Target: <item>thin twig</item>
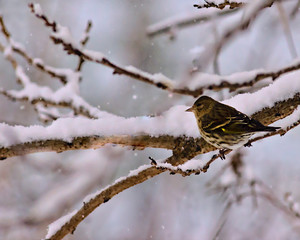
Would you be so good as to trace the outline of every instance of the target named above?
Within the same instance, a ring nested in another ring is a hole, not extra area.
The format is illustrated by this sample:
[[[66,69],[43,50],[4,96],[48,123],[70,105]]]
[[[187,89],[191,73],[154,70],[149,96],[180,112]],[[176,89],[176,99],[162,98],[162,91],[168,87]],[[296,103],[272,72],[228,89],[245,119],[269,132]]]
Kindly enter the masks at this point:
[[[198,24],[201,24],[206,22],[223,16],[230,15],[238,10],[238,8],[233,10],[229,9],[230,10],[217,11],[213,14],[208,15],[206,14],[200,13],[196,15],[194,15],[188,16],[184,18],[180,17],[171,21],[168,19],[149,26],[147,29],[147,36],[152,37],[167,33],[169,33],[174,29],[178,30]]]
[[[15,44],[14,42],[11,42],[11,35],[7,29],[6,27],[2,16],[0,16],[0,20],[1,30],[6,39],[11,45],[12,50],[17,53],[24,58],[27,62],[29,64],[36,67],[40,70],[47,73],[48,74],[52,77],[58,78],[62,83],[66,84],[66,76],[63,74],[58,74],[57,71],[54,71],[54,68],[51,67],[51,68],[43,63],[43,62],[33,58],[22,49],[19,44]]]
[[[297,52],[293,38],[289,23],[288,17],[283,6],[282,7],[282,2],[278,1],[276,3],[277,9],[278,9],[281,20],[285,34],[288,45],[290,52],[291,55],[293,59],[297,58]]]
[[[80,42],[81,46],[84,47],[87,43],[89,39],[90,36],[89,35],[92,25],[92,22],[90,21],[88,21],[84,34],[83,38]],[[85,60],[81,57],[79,57],[79,61],[77,67],[76,66],[76,71],[81,71],[81,69]]]
[[[230,9],[238,8],[244,5],[246,3],[242,2],[233,2],[226,0],[223,1],[225,2],[219,3],[217,4],[213,2],[205,1],[206,3],[201,5],[195,4],[193,6],[199,9],[204,8],[217,8],[222,10],[223,9],[227,6],[229,6]]]
[[[276,79],[283,74],[300,69],[300,63],[298,63],[288,66],[277,71],[263,71],[259,73],[254,77],[250,79],[245,80],[241,83],[232,83],[228,80],[224,79],[218,84],[212,84],[191,90],[188,87],[184,86],[180,88],[175,87],[170,79],[169,82],[161,81],[154,79],[154,75],[144,72],[138,71],[134,71],[124,67],[118,65],[114,63],[106,57],[96,58],[89,54],[89,52],[72,45],[71,43],[66,43],[63,39],[56,37],[52,36],[52,40],[53,40],[55,44],[62,44],[64,48],[69,54],[73,54],[85,60],[98,63],[104,65],[113,69],[115,74],[120,74],[128,76],[132,78],[155,86],[159,88],[167,90],[171,92],[180,94],[189,95],[196,97],[202,94],[204,90],[208,89],[209,90],[219,91],[223,89],[228,88],[231,92],[240,88],[249,87],[262,80],[268,78]],[[43,20],[46,26],[49,26],[57,32],[57,28],[53,28],[53,26],[57,26],[57,23],[49,21],[45,15],[39,15],[35,14],[39,19]],[[264,5],[260,8],[262,9],[270,5]],[[221,43],[219,41],[217,45]]]

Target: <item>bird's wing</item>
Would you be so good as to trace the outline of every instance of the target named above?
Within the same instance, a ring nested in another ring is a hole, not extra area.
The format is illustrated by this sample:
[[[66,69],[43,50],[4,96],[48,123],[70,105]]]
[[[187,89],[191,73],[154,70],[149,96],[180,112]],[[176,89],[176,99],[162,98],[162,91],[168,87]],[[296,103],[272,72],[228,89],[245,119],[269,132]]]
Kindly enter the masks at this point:
[[[215,106],[213,110],[210,114],[206,114],[202,119],[202,126],[203,130],[207,132],[216,131],[220,131],[227,134],[240,134],[254,132],[261,130],[264,126],[256,120],[250,118],[246,115],[229,106],[223,104]]]

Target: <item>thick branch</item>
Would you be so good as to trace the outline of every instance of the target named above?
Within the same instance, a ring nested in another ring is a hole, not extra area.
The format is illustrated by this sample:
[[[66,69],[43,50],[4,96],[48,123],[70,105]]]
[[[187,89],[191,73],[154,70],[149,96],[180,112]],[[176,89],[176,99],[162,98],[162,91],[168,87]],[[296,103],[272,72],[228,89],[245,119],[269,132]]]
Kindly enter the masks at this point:
[[[65,141],[60,139],[54,139],[35,141],[28,143],[22,143],[7,147],[0,148],[0,158],[4,159],[8,157],[18,156],[38,152],[54,151],[59,152],[78,149],[85,149],[98,148],[107,144],[118,144],[124,146],[132,146],[138,148],[144,148],[148,147],[170,149],[174,149],[182,147],[184,148],[183,153],[188,160],[200,154],[215,150],[215,148],[204,141],[203,139],[199,138],[176,137],[168,135],[163,135],[158,137],[154,137],[147,135],[135,136],[121,135],[119,136],[97,136],[75,137],[69,141]],[[252,115],[252,117],[260,121],[264,124],[268,125],[291,114],[300,104],[300,95],[298,92],[294,97],[287,100],[278,102],[272,108],[265,108],[258,112]],[[180,162],[177,164],[181,164],[184,162]]]
[[[90,213],[94,211],[97,207],[111,199],[114,196],[126,189],[143,182],[161,173],[169,170],[171,175],[177,173],[183,176],[188,176],[192,174],[199,174],[202,172],[206,172],[212,162],[217,159],[220,155],[216,155],[211,158],[203,168],[199,169],[193,169],[184,171],[180,168],[173,166],[185,162],[191,158],[191,156],[186,154],[191,149],[186,147],[182,151],[182,147],[178,146],[174,151],[174,155],[167,159],[166,164],[157,163],[154,159],[150,158],[153,167],[147,167],[146,169],[142,170],[135,174],[131,174],[127,177],[119,181],[118,180],[112,185],[103,190],[98,193],[87,202],[84,202],[82,207],[77,213],[72,216],[70,220],[65,223],[54,235],[49,238],[49,240],[62,239],[66,235],[74,232],[79,223],[85,219]],[[272,136],[279,134],[283,135],[288,131],[292,129],[300,124],[300,120],[299,120],[286,129],[281,129],[276,132],[264,135],[263,137],[258,137],[250,141],[253,142]],[[226,154],[232,151],[231,150],[227,150]],[[236,174],[241,174],[237,170]],[[181,149],[177,153],[178,149]]]
[[[176,137],[165,135],[157,137],[147,136],[149,135],[141,136],[132,136],[123,135],[119,136],[95,136],[79,137],[73,138],[73,140],[69,142],[67,141],[57,139],[36,141],[25,143],[21,143],[10,147],[4,148],[5,147],[0,148],[0,158],[5,159],[9,157],[24,155],[32,153],[41,152],[58,152],[58,153],[71,150],[86,149],[95,149],[103,146],[107,144],[117,144],[123,146],[131,146],[135,149],[143,149],[147,147],[154,148],[174,149],[174,147],[187,143],[191,145],[197,145],[201,146],[206,143],[201,139],[197,139],[182,137]]]

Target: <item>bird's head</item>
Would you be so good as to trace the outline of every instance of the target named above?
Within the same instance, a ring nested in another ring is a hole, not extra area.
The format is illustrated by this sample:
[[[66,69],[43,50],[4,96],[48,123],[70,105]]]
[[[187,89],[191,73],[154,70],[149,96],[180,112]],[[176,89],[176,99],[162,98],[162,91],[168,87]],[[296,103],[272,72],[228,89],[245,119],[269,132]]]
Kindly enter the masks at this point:
[[[201,117],[210,111],[213,106],[214,106],[215,102],[215,100],[207,96],[200,96],[202,97],[198,98],[191,108],[187,109],[186,112],[192,112],[199,117]]]

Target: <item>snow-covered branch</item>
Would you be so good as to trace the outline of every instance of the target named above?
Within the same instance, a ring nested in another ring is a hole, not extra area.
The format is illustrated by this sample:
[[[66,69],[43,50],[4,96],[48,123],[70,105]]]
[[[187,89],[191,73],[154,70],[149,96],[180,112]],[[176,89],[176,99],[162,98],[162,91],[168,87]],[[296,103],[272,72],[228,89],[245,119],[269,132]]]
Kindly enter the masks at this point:
[[[73,54],[87,61],[98,63],[104,65],[113,69],[114,70],[113,74],[120,74],[128,76],[137,80],[145,82],[156,86],[163,89],[173,89],[173,81],[160,73],[155,74],[151,74],[140,70],[132,66],[122,67],[115,63],[110,60],[100,52],[93,51],[84,49],[83,46],[77,44],[70,32],[68,28],[62,26],[54,21],[50,21],[42,12],[36,11],[41,7],[37,4],[30,4],[29,7],[36,17],[42,20],[46,26],[50,27],[52,30],[51,38],[55,44],[62,44],[64,48],[69,54]]]
[[[96,148],[109,143],[137,147],[137,148],[154,147],[159,148],[174,149],[178,146],[184,144],[185,148],[189,150],[192,157],[202,153],[216,149],[206,143],[200,137],[194,116],[185,112],[186,106],[175,106],[160,116],[154,117],[146,117],[126,118],[114,116],[105,117],[95,120],[80,118],[70,118],[60,119],[56,121],[51,125],[47,127],[38,126],[26,127],[17,126],[13,127],[5,124],[0,125],[2,134],[0,137],[0,145],[3,146],[0,150],[0,157],[4,158],[36,152],[49,151],[53,151],[60,152],[75,149],[81,149]],[[293,113],[300,103],[300,95],[297,89],[299,86],[297,74],[290,74],[267,87],[253,94],[241,94],[225,102],[250,115],[264,124],[268,125]],[[291,95],[290,88],[284,91],[283,85],[287,86],[287,80],[290,86],[294,85],[294,95]],[[300,119],[295,119],[291,122],[287,122],[286,127]],[[78,128],[78,126],[87,126],[84,128]],[[281,90],[276,92],[276,88]],[[285,124],[280,126],[284,128]]]
[[[191,79],[181,84],[181,83],[178,84],[176,89],[179,93],[179,89],[184,89],[181,93],[196,96],[200,96],[206,90],[210,90],[219,91],[223,89],[229,89],[230,92],[240,89],[253,86],[258,82],[269,78],[273,80],[273,81],[282,75],[290,72],[295,71],[300,69],[300,64],[299,60],[298,60],[287,66],[277,70],[272,71],[261,69],[254,70],[246,72],[239,72],[232,74],[228,76],[222,76],[214,74],[209,74],[200,72],[194,73]]]
[[[214,155],[205,165],[197,160],[196,163],[188,164],[188,162],[195,154],[190,152],[196,144],[189,145],[189,143],[182,143],[183,148],[185,150],[181,150],[167,159],[165,163],[155,161],[154,159],[150,157],[151,163],[150,165],[144,165],[133,171],[126,177],[119,178],[111,185],[89,196],[84,200],[83,205],[78,211],[74,211],[68,218],[63,217],[64,221],[57,220],[61,223],[59,225],[55,222],[49,226],[49,230],[46,239],[52,240],[57,239],[61,239],[66,235],[75,231],[78,224],[86,218],[93,211],[102,204],[108,201],[113,197],[124,190],[147,180],[163,172],[168,171],[172,174],[179,174],[185,177],[194,174],[198,175],[202,172],[205,173],[209,168],[211,163],[217,159],[220,155]],[[282,210],[288,214],[292,213],[278,200],[274,194],[266,191],[261,191],[253,190],[248,193],[242,193],[229,201],[230,208],[234,200],[235,201],[240,201],[244,198],[253,196],[265,199],[275,206]],[[285,127],[272,134],[266,134],[259,138],[254,138],[251,143],[255,142],[264,138],[284,133],[292,129],[300,124],[300,109],[298,108],[291,116],[286,119],[281,120],[281,122]],[[232,157],[232,160],[229,164],[238,180],[242,179],[243,181],[238,181],[238,184],[244,184],[246,179],[242,178],[246,176],[245,172],[242,168],[243,165],[240,162],[240,154],[239,152]],[[249,179],[249,185],[254,187],[254,183],[259,186],[263,186],[259,180]],[[232,180],[228,183],[228,177],[226,177],[226,186],[221,188],[229,188],[228,184],[232,185]],[[227,149],[226,154],[230,153],[232,151]],[[182,149],[182,147],[177,146],[178,149]],[[206,144],[204,140],[202,144]],[[176,153],[176,149],[172,152]],[[186,155],[188,151],[189,156]],[[220,176],[218,173],[218,180]],[[186,164],[188,167],[184,167]]]
[[[122,177],[116,180],[112,185],[108,186],[96,193],[87,197],[84,201],[83,205],[78,211],[74,211],[71,215],[68,215],[68,218],[63,219],[63,221],[55,222],[51,225],[49,227],[48,233],[46,237],[47,240],[59,240],[68,234],[73,233],[80,222],[81,222],[100,205],[110,200],[114,196],[123,191],[135,185],[143,182],[165,171],[165,170],[157,168],[153,166],[149,165],[145,165],[132,172],[126,177]]]
[[[195,70],[200,69],[200,67],[206,66],[211,60],[216,58],[220,52],[223,46],[231,40],[238,33],[245,30],[249,27],[250,23],[254,21],[261,11],[268,7],[272,6],[272,5],[275,0],[270,0],[262,1],[256,0],[250,2],[243,7],[244,12],[241,21],[238,21],[230,26],[226,29],[224,31],[216,41],[214,44],[210,44],[204,47],[204,50],[200,52],[198,57],[194,60],[197,64]]]
[[[90,21],[88,21],[87,25],[81,40],[80,39],[80,44],[83,48],[85,46],[90,38],[89,33],[90,35],[90,31],[92,27],[92,22]],[[85,60],[81,57],[80,56],[79,60],[76,70],[77,71],[81,71],[81,69]]]
[[[4,23],[4,20],[2,16],[0,16],[0,21],[1,31],[9,44],[9,47],[6,48],[7,54],[12,54],[7,51],[11,51],[15,52],[23,57],[27,62],[29,64],[48,74],[52,77],[57,78],[63,83],[66,84],[67,82],[66,78],[67,78],[66,74],[63,70],[65,69],[57,69],[47,65],[40,59],[31,57],[25,50],[25,48],[19,43],[15,41],[11,38],[11,35],[6,27]]]
[[[97,118],[110,115],[110,114],[103,112],[87,103],[79,94],[79,84],[81,77],[80,70],[84,60],[80,58],[76,71],[69,69],[55,68],[45,64],[41,59],[32,57],[26,52],[24,47],[19,43],[13,40],[4,23],[3,17],[0,16],[0,21],[1,31],[7,41],[7,46],[0,45],[0,50],[11,64],[14,69],[17,80],[24,88],[20,90],[8,90],[0,89],[0,93],[14,101],[28,101],[34,105],[41,119],[48,120],[54,120],[62,116],[57,110],[49,108],[52,107],[62,107],[71,109],[74,115],[81,115],[90,118]],[[48,74],[52,77],[59,78],[64,85],[55,91],[47,86],[41,86],[31,81],[23,69],[19,64],[13,55],[13,52],[17,53],[25,59],[27,63]],[[81,41],[82,46],[88,42],[88,34],[91,27],[91,23],[88,23],[85,33],[85,35]]]
[[[50,26],[53,32],[51,35],[52,40],[57,44],[62,44],[65,50],[70,54],[74,54],[87,61],[95,62],[113,68],[115,74],[122,74],[147,83],[174,93],[189,95],[196,97],[202,94],[205,89],[218,91],[227,88],[231,91],[246,87],[249,87],[262,80],[268,78],[276,79],[283,74],[296,70],[300,68],[299,62],[294,63],[286,67],[276,71],[270,71],[261,69],[252,71],[235,73],[229,76],[224,76],[202,73],[195,73],[190,80],[184,83],[177,83],[160,73],[156,74],[151,74],[138,69],[132,66],[122,67],[114,63],[100,52],[93,51],[84,49],[83,46],[78,46],[67,28],[60,25],[54,21],[50,21],[44,14],[36,14],[34,5],[30,5],[31,9],[39,19],[43,20],[46,26]],[[264,5],[258,5],[262,8],[267,7]]]

